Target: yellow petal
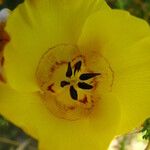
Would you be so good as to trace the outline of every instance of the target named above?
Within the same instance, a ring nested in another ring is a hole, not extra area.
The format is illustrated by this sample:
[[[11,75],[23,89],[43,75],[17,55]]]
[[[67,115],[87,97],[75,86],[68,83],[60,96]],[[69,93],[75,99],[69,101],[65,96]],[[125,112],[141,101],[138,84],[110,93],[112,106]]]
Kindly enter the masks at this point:
[[[46,51],[50,48],[58,44],[65,43],[75,43],[77,40],[81,30],[83,24],[88,16],[92,13],[102,8],[107,7],[106,3],[102,0],[92,0],[84,1],[86,0],[78,1],[80,0],[75,1],[71,1],[67,2],[68,1],[39,0],[33,1],[27,0],[16,9],[9,18],[7,24],[6,30],[11,38],[10,42],[7,46],[5,52],[5,67],[8,81],[13,88],[20,90],[28,91],[32,91],[39,90],[35,80],[35,73],[39,60]]]
[[[75,121],[70,121],[63,119],[58,118],[52,115],[45,106],[40,96],[36,93],[28,94],[24,94],[16,92],[5,85],[0,84],[0,113],[5,116],[5,117],[19,126],[23,129],[28,133],[39,140],[40,148],[42,150],[48,150],[52,149],[63,150],[68,150],[72,149],[74,150],[78,149],[87,150],[95,149],[93,150],[106,149],[109,143],[115,134],[117,128],[119,116],[119,112],[118,103],[115,97],[110,93],[103,95],[100,101],[100,105],[96,105],[101,109],[96,109],[89,118],[81,120]]]
[[[83,28],[81,36],[78,43],[81,48],[79,49],[84,49],[86,50],[91,49],[100,50],[102,54],[103,53],[107,52],[107,55],[111,56],[113,52],[113,55],[116,51],[116,53],[120,50],[121,52],[121,49],[129,46],[135,42],[145,37],[150,35],[150,28],[147,22],[143,20],[130,15],[128,12],[121,10],[111,10],[109,11],[105,11],[97,12],[89,17],[86,22]]]
[[[141,125],[148,117],[150,117],[150,86],[150,37],[139,42],[127,49],[122,50],[122,54],[117,57],[115,63],[118,63],[118,67],[114,68],[115,72],[116,80],[114,84],[113,93],[115,93],[117,96],[120,102],[121,112],[121,124],[119,128],[119,132],[126,132]]]
[[[121,111],[121,115],[120,126],[118,129],[118,134],[121,134],[130,131],[134,128],[139,127],[146,118],[150,116],[150,111],[149,107],[150,103],[150,70],[149,72],[150,64],[150,38],[144,39],[150,35],[150,29],[148,24],[144,21],[130,15],[126,12],[117,10],[113,10],[106,12],[107,11],[96,13],[92,16],[88,20],[83,30],[79,43],[80,48],[87,52],[90,51],[99,51],[103,57],[107,60],[111,67],[114,74],[114,80],[112,88],[112,92],[116,95],[119,101]]]

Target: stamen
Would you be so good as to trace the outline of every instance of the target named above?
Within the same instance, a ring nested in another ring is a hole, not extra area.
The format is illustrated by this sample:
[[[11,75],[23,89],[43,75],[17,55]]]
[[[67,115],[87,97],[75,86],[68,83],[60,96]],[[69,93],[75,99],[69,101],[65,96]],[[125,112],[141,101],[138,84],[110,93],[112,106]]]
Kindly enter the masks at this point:
[[[66,86],[70,84],[70,82],[65,81],[61,81],[61,85],[60,83],[61,87],[62,87]]]
[[[98,73],[86,73],[81,75],[80,74],[80,78],[79,76],[80,80],[87,80],[95,77],[102,74]]]
[[[73,86],[70,86],[70,94],[72,99],[77,100],[78,99],[78,95],[77,92]]]
[[[79,72],[81,68],[82,62],[80,61],[75,64],[74,74],[74,76],[77,70]]]
[[[68,66],[68,68],[66,73],[66,77],[69,77],[69,79],[72,75],[72,71],[71,64],[69,61]]]
[[[93,87],[93,86],[84,82],[79,82],[78,85],[79,88],[84,89],[92,89]]]

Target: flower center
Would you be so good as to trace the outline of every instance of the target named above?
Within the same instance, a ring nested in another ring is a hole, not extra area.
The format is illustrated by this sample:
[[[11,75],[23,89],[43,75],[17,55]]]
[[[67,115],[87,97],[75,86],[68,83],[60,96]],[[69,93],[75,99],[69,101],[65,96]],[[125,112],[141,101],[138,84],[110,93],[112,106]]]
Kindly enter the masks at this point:
[[[48,50],[48,51],[41,59],[37,71],[37,79],[42,91],[43,99],[48,110],[56,116],[63,119],[72,120],[76,120],[88,117],[92,113],[94,108],[96,107],[96,103],[100,101],[100,93],[107,87],[111,85],[110,81],[112,82],[112,76],[112,72],[107,62],[100,56],[99,62],[97,62],[101,65],[95,64],[95,60],[90,62],[88,55],[79,50],[77,47],[71,45],[67,45],[59,45]],[[105,79],[109,76],[111,80],[109,81]],[[103,84],[105,85],[100,85]]]
[[[75,64],[73,68],[74,68],[74,72],[71,65],[71,62],[68,63],[68,67],[66,73],[66,77],[70,79],[61,81],[60,85],[62,88],[69,85],[69,89],[71,98],[74,100],[78,100],[78,93],[75,87],[85,90],[91,90],[93,87],[94,86],[90,84],[85,82],[87,80],[89,80],[101,74],[99,73],[86,73],[80,74],[79,71],[81,70],[82,62],[81,60],[76,63]],[[79,77],[78,75],[79,73]]]

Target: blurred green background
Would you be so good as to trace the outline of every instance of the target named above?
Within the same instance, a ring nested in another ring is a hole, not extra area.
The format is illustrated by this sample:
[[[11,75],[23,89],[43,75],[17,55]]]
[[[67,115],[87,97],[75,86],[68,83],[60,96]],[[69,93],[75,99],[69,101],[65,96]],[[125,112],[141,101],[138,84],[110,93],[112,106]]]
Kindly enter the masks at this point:
[[[22,131],[22,130],[16,127],[16,126],[9,122],[1,116],[0,117],[0,150],[36,150],[37,148],[38,142],[34,139],[33,139]],[[112,8],[116,8],[128,10],[130,13],[138,17],[142,18],[146,20],[150,23],[150,0],[107,0],[107,2]],[[0,4],[0,9],[4,8],[8,8],[12,10],[20,3],[24,1],[22,0],[4,0],[4,2],[1,6]]]
[[[150,0],[107,0],[108,4],[113,8],[116,8],[128,10],[130,13],[138,17],[142,18],[146,20],[150,23]]]

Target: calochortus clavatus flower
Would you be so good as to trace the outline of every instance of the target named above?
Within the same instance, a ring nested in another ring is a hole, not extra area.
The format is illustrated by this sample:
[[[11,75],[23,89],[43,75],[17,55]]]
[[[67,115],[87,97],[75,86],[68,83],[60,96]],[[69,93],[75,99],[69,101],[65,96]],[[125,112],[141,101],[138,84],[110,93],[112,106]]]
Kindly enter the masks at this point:
[[[150,108],[149,110],[150,101],[150,29],[148,24],[142,20],[132,16],[127,12],[119,10],[111,10],[104,1],[98,0],[78,0],[74,1],[62,0],[27,0],[15,9],[9,18],[6,27],[6,31],[10,37],[10,41],[6,46],[4,52],[4,59],[5,57],[4,67],[7,80],[7,84],[0,83],[0,113],[8,119],[23,129],[39,141],[39,149],[46,150],[54,149],[59,150],[106,150],[112,138],[116,135],[125,133],[142,124],[144,120],[150,116]]]

